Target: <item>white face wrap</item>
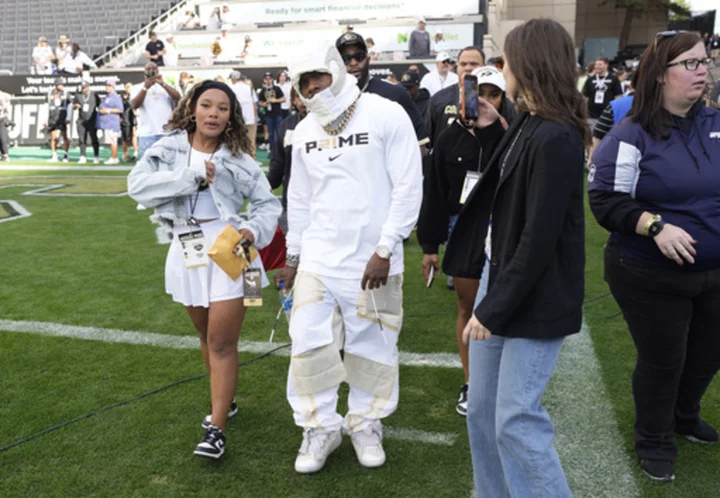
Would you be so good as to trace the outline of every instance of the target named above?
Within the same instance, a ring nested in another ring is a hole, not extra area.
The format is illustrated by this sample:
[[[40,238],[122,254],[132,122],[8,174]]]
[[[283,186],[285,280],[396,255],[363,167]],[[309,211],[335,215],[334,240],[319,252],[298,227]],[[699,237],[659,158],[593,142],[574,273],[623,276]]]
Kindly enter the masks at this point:
[[[327,125],[338,119],[352,104],[360,93],[355,77],[348,75],[343,61],[338,51],[333,45],[326,41],[317,51],[310,53],[304,53],[295,58],[290,70],[292,75],[292,85],[308,109],[322,125]],[[302,75],[312,72],[318,72],[331,75],[332,83],[330,87],[316,94],[310,99],[305,98],[300,91],[300,82]]]

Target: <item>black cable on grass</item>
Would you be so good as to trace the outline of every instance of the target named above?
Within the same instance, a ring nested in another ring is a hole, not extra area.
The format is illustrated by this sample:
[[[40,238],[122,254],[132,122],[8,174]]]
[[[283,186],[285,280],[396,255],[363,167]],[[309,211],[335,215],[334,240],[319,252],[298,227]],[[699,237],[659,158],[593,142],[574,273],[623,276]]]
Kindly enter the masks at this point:
[[[589,304],[596,301],[609,297],[612,293],[608,292],[607,293],[600,295],[590,299],[583,301],[583,305]]]
[[[87,419],[99,414],[131,403],[141,399],[161,392],[176,386],[205,378],[209,375],[206,373],[177,381],[137,396],[99,409],[90,413],[75,418],[32,435],[28,437],[14,442],[6,446],[0,448],[0,453],[70,425],[77,422]],[[273,349],[261,355],[246,361],[239,364],[238,367],[246,366],[265,358],[282,349],[290,347],[289,343]]]

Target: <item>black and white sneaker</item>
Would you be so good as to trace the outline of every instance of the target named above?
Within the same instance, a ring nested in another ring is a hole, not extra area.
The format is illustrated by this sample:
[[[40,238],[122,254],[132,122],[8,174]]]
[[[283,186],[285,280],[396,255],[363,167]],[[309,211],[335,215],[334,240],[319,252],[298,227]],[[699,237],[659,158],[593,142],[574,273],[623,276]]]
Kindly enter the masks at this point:
[[[454,279],[452,276],[448,276],[446,285],[449,290],[453,291],[455,290],[454,283]]]
[[[199,456],[216,459],[220,458],[223,454],[225,450],[225,446],[226,438],[222,429],[215,425],[211,424],[207,429],[204,438],[197,446],[194,451],[194,454]]]
[[[682,435],[692,442],[703,444],[716,444],[720,438],[717,431],[704,420],[699,420],[693,431],[688,433],[680,431],[676,431],[677,433]]]
[[[668,461],[652,460],[641,460],[641,467],[644,473],[652,480],[662,482],[672,482],[675,478],[672,462]]]
[[[464,384],[461,389],[456,409],[457,413],[463,416],[467,416],[467,406],[468,388],[468,384]]]
[[[238,412],[238,406],[236,398],[233,398],[227,417],[228,419],[234,417]],[[206,430],[210,427],[211,423],[211,414],[208,414],[203,420],[201,424],[202,428]]]

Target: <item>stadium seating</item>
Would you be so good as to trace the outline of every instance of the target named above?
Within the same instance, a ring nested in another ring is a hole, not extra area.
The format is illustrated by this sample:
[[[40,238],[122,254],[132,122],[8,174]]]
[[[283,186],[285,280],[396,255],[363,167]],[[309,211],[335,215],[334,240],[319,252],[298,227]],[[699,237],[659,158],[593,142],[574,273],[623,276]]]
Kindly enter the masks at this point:
[[[119,2],[104,0],[74,0],[70,2],[63,0],[1,0],[0,5],[0,70],[9,70],[16,74],[27,74],[32,66],[31,53],[41,35],[47,37],[50,46],[55,48],[59,35],[66,34],[72,42],[78,43],[83,51],[93,58],[103,54],[108,46],[114,46],[128,36],[177,3],[179,0],[131,0],[127,2]]]

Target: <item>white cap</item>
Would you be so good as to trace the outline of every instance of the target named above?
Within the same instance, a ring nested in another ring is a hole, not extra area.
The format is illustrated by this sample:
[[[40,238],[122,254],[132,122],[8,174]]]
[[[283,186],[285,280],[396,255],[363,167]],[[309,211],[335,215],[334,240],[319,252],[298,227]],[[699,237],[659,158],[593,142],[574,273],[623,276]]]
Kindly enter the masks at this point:
[[[438,29],[436,32],[436,34],[444,34],[442,29]]]
[[[230,24],[223,24],[221,27],[221,31],[226,31],[230,30],[231,26]]]
[[[436,58],[436,62],[440,62],[451,59],[450,55],[446,52],[441,52],[437,54]]]
[[[471,74],[478,78],[478,86],[485,84],[490,84],[496,86],[504,92],[506,91],[506,82],[502,72],[493,66],[482,66],[474,70]]]
[[[422,23],[426,24],[426,21],[424,17],[418,17],[417,20],[418,23]]]

